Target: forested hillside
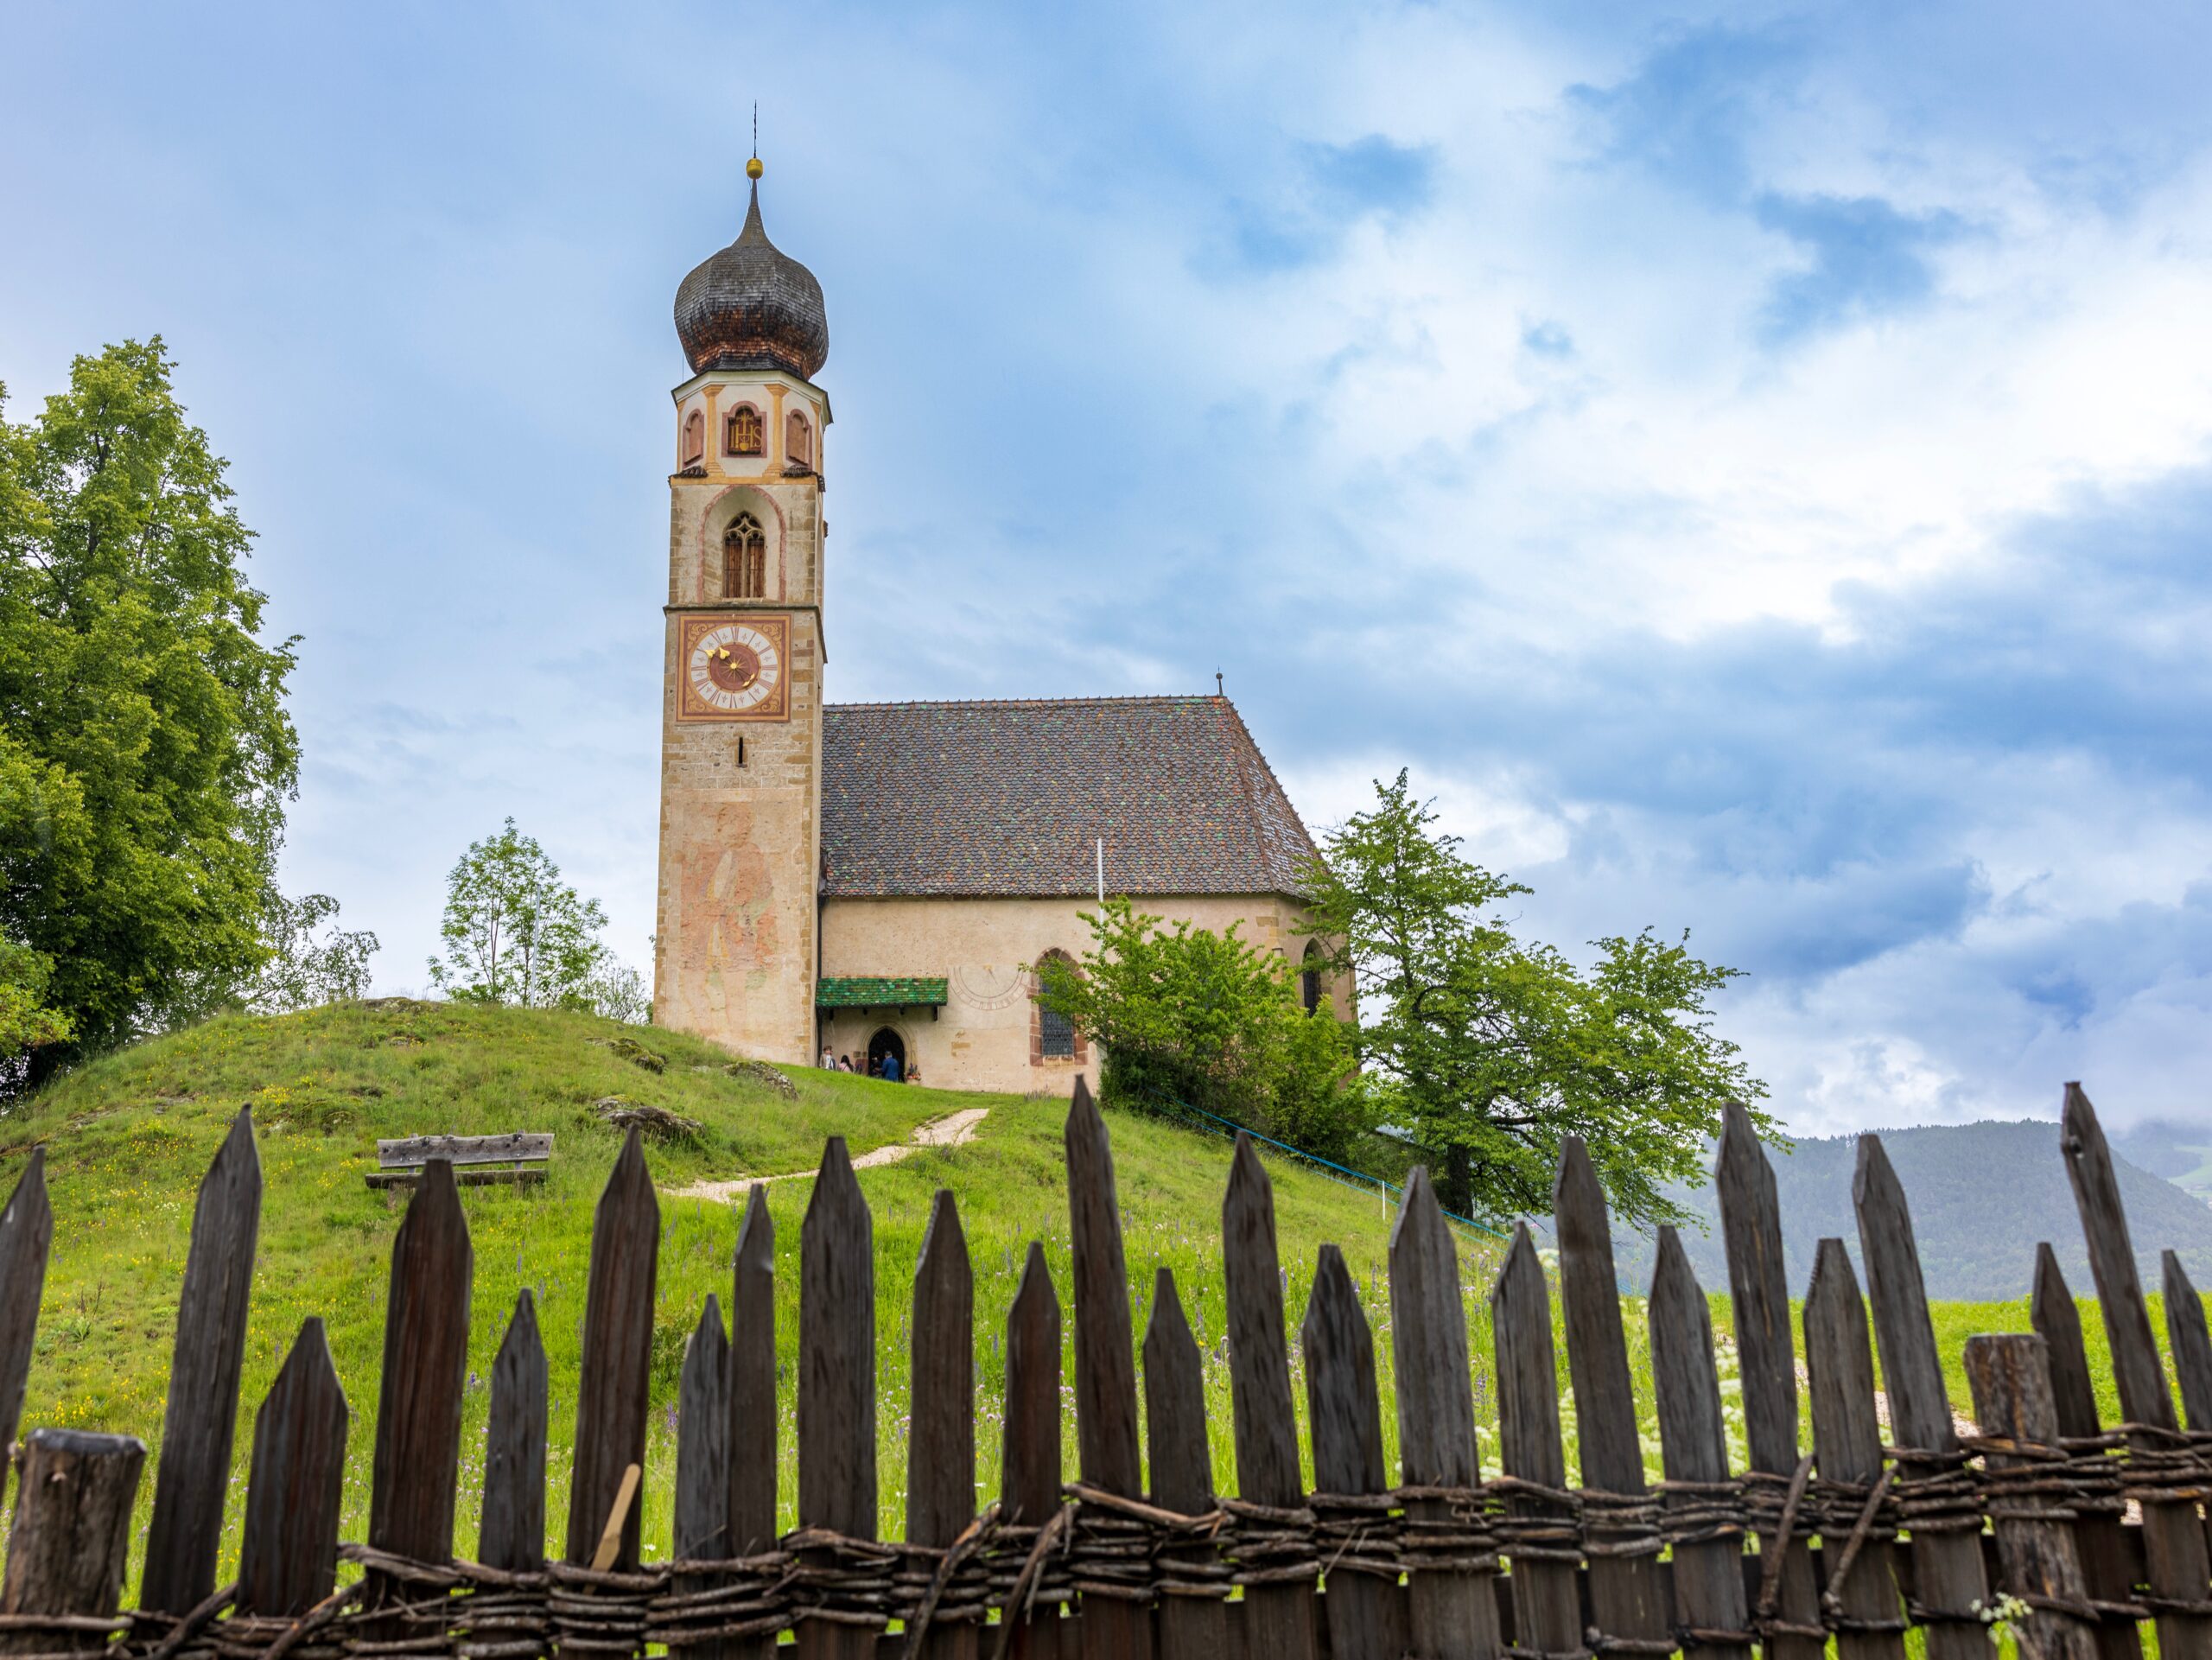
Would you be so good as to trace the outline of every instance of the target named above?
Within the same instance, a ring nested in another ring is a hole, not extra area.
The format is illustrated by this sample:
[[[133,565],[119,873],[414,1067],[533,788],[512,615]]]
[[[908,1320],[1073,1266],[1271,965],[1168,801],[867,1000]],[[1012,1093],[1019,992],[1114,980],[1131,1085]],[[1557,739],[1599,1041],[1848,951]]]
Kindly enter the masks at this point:
[[[2037,1243],[2050,1240],[2077,1296],[2094,1295],[2056,1122],[2033,1120],[1886,1130],[1881,1135],[1912,1205],[1916,1237],[1930,1297],[1989,1301],[2027,1295]],[[1790,1286],[1802,1295],[1819,1238],[1840,1236],[1859,1256],[1851,1189],[1857,1154],[1855,1137],[1798,1141],[1793,1153],[1774,1154]],[[2139,1264],[2147,1288],[2158,1288],[2160,1250],[2176,1248],[2201,1288],[2212,1284],[2212,1209],[2172,1183],[2116,1156]],[[1710,1184],[1683,1198],[1709,1220],[1706,1232],[1683,1231],[1691,1258],[1708,1290],[1726,1291],[1728,1283]],[[1648,1281],[1653,1256],[1649,1240],[1622,1241],[1623,1276],[1639,1291]]]

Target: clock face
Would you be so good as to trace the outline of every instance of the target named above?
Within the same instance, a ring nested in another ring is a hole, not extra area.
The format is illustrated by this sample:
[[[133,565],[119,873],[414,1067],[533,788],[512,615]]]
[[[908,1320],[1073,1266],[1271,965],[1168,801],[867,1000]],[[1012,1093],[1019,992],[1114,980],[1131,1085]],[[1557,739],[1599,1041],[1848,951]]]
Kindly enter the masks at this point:
[[[785,617],[687,617],[682,620],[678,718],[685,720],[784,720],[788,716],[788,620]]]

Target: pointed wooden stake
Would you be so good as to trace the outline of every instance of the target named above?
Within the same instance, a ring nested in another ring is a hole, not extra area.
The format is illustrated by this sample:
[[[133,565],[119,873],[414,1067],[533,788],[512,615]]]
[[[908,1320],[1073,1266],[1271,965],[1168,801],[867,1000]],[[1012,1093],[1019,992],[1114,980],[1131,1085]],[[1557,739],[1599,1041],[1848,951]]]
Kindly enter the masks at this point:
[[[1402,1469],[1405,1485],[1471,1487],[1480,1480],[1472,1404],[1465,1314],[1461,1301],[1456,1250],[1425,1167],[1416,1166],[1407,1181],[1402,1208],[1393,1226],[1389,1243],[1392,1331]],[[1408,1578],[1409,1651],[1425,1660],[1459,1657],[1485,1660],[1500,1651],[1502,1638],[1491,1575],[1456,1570],[1414,1573]],[[1452,1500],[1409,1500],[1408,1513],[1427,1520],[1449,1517]]]
[[[938,1189],[935,1194],[917,1266],[913,1291],[910,1366],[910,1462],[906,1537],[912,1542],[943,1548],[952,1544],[976,1515],[972,1268],[956,1203],[950,1190]]]
[[[2061,1144],[2074,1190],[2109,1345],[2113,1368],[2126,1421],[2151,1427],[2131,1444],[2150,1450],[2161,1444],[2157,1432],[2178,1429],[2171,1397],[2156,1348],[2111,1156],[2094,1107],[2077,1083],[2066,1085]],[[2155,1596],[2178,1603],[2202,1604],[2212,1571],[2202,1520],[2193,1500],[2143,1503],[2141,1528],[2150,1589]],[[2162,1612],[2156,1622],[2161,1660],[2212,1660],[2212,1617]]]
[[[1794,1477],[1801,1455],[1793,1322],[1774,1173],[1747,1108],[1733,1101],[1726,1105],[1714,1175],[1726,1253],[1751,1470],[1783,1478]],[[1774,1584],[1772,1612],[1789,1625],[1809,1628],[1821,1624],[1812,1556],[1803,1539],[1781,1545],[1770,1534],[1760,1541],[1762,1580],[1777,1549],[1782,1552],[1781,1574]],[[1826,1644],[1818,1638],[1778,1631],[1768,1638],[1766,1660],[1821,1660]]]
[[[2069,1440],[2094,1438],[2101,1428],[2084,1344],[2080,1313],[2050,1244],[2042,1242],[2037,1247],[2031,1311],[2031,1326],[2044,1339],[2059,1434]],[[2090,1595],[2098,1600],[2118,1603],[2133,1600],[2136,1576],[2135,1556],[2118,1517],[2086,1517],[2078,1523],[2076,1535]],[[2139,1625],[2132,1619],[2108,1617],[2100,1621],[2095,1630],[2100,1660],[2140,1660],[2142,1647]]]
[[[263,1186],[250,1109],[241,1109],[200,1186],[177,1317],[176,1332],[140,1600],[143,1610],[182,1615],[213,1592],[229,1479]]]
[[[871,1216],[852,1167],[843,1137],[830,1137],[802,1225],[798,1438],[798,1523],[871,1540],[877,1536],[877,1449],[874,1353],[875,1297]],[[864,1660],[874,1651],[874,1634],[860,1628],[810,1619],[798,1625],[798,1660]]]
[[[1179,1515],[1200,1515],[1213,1508],[1214,1498],[1202,1362],[1171,1271],[1163,1266],[1156,1270],[1153,1301],[1143,1348],[1147,1451],[1154,1504]],[[1160,1647],[1163,1660],[1205,1660],[1225,1652],[1229,1641],[1226,1607],[1214,1598],[1164,1597],[1158,1612]],[[1211,1549],[1203,1545],[1167,1548],[1166,1560],[1207,1561]]]
[[[1252,1502],[1294,1509],[1304,1497],[1286,1341],[1281,1271],[1271,1186],[1249,1135],[1238,1133],[1223,1206],[1224,1256],[1239,1496]],[[1248,1586],[1245,1599],[1246,1641],[1250,1650],[1281,1660],[1311,1660],[1318,1647],[1315,1596],[1310,1585]]]
[[[1876,1409],[1873,1364],[1864,1303],[1844,1242],[1837,1237],[1820,1240],[1804,1311],[1808,1390],[1819,1474],[1826,1481],[1871,1490],[1885,1473],[1882,1433]],[[1839,1660],[1904,1660],[1903,1633],[1870,1629],[1869,1625],[1896,1619],[1900,1603],[1894,1568],[1894,1545],[1872,1537],[1847,1560],[1847,1545],[1839,1547],[1837,1559],[1825,1561],[1828,1593],[1852,1624],[1837,1633]]]
[[[20,1425],[50,1248],[54,1220],[44,1175],[45,1148],[35,1145],[0,1218],[0,1448],[14,1444]],[[3,1496],[8,1471],[0,1466],[0,1496]]]
[[[1622,1315],[1618,1282],[1604,1193],[1582,1139],[1564,1140],[1554,1194],[1565,1333],[1577,1412],[1580,1472],[1585,1487],[1611,1493],[1640,1496],[1646,1489]],[[1598,1555],[1588,1562],[1588,1582],[1595,1623],[1606,1633],[1649,1642],[1671,1635],[1662,1582],[1650,1558]]]
[[[725,1560],[734,1555],[728,1530],[728,1391],[730,1348],[716,1297],[709,1292],[703,1302],[700,1319],[688,1342],[679,1380],[677,1460],[672,1543],[678,1560]],[[689,1588],[704,1589],[709,1582],[701,1579]]]
[[[434,1159],[426,1164],[393,1243],[374,1452],[368,1543],[379,1549],[421,1562],[441,1564],[450,1561],[473,1282],[473,1249],[449,1161]],[[370,1606],[406,1599],[408,1587],[378,1574],[365,1596]],[[398,1637],[397,1630],[379,1625],[378,1641]]]
[[[1665,1476],[1673,1484],[1721,1484],[1729,1480],[1726,1440],[1708,1304],[1673,1226],[1662,1226],[1649,1308],[1652,1370]],[[1732,1536],[1719,1542],[1677,1543],[1673,1551],[1673,1574],[1679,1619],[1688,1632],[1683,1647],[1688,1660],[1749,1660],[1750,1644],[1726,1641],[1716,1634],[1745,1631],[1747,1618],[1740,1541]],[[1696,1508],[1695,1495],[1669,1494],[1669,1509]]]
[[[566,1559],[575,1566],[593,1563],[631,1467],[644,1467],[650,1397],[652,1326],[661,1217],[639,1132],[631,1128],[595,1208],[583,1328]],[[634,1499],[626,1508],[613,1566],[616,1571],[634,1571],[639,1562],[641,1503]]]
[[[485,1487],[480,1531],[479,1560],[487,1566],[512,1572],[535,1573],[543,1568],[545,1541],[545,1488],[549,1393],[547,1362],[531,1289],[520,1291],[493,1366],[486,1446]]]
[[[334,1588],[350,1412],[333,1363],[321,1318],[305,1319],[288,1357],[257,1414],[238,1571],[238,1613],[266,1617],[301,1616],[329,1594]]]
[[[1555,1491],[1567,1488],[1549,1293],[1529,1227],[1519,1223],[1490,1300],[1499,1392],[1501,1466],[1507,1474]],[[1577,1568],[1573,1561],[1535,1556],[1513,1559],[1510,1582],[1516,1619],[1517,1646],[1545,1654],[1567,1654],[1584,1647]],[[1559,1504],[1522,1493],[1507,1500],[1515,1517],[1552,1519],[1562,1529],[1554,1548],[1572,1549],[1576,1533],[1573,1519]]]

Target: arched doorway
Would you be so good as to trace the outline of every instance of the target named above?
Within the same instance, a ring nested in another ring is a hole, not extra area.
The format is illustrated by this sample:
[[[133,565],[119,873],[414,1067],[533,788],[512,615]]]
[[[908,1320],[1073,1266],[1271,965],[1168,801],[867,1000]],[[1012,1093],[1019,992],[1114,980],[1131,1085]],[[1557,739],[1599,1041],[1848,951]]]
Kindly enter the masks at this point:
[[[883,1057],[887,1053],[897,1056],[902,1079],[906,1071],[906,1053],[903,1040],[896,1030],[887,1026],[877,1029],[868,1040],[868,1071],[870,1076],[880,1076]]]

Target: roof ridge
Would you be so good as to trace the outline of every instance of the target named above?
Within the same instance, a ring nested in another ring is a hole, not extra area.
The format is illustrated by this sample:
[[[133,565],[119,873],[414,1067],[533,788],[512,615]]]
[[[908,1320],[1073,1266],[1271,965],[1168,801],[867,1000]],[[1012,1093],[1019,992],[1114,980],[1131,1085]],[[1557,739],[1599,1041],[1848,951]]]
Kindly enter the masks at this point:
[[[849,710],[886,709],[1058,706],[1107,704],[1217,703],[1234,706],[1223,694],[1191,693],[1152,693],[1059,696],[1049,697],[887,700],[850,703],[828,703],[823,705],[825,714]]]

